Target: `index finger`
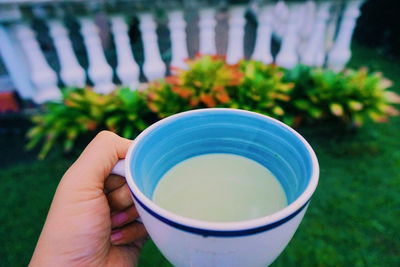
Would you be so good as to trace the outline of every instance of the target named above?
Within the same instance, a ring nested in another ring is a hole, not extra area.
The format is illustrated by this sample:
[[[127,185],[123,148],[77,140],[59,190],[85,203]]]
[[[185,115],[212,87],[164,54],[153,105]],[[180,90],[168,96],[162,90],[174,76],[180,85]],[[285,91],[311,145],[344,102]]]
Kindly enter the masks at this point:
[[[131,143],[131,140],[126,139],[108,131],[102,131],[91,141],[74,164],[70,167],[65,176],[74,181],[76,185],[83,187],[94,187],[103,190],[105,180],[108,176],[118,160],[124,158]]]
[[[107,194],[123,186],[126,182],[125,178],[121,176],[115,174],[111,174],[105,179],[104,188],[104,192]]]

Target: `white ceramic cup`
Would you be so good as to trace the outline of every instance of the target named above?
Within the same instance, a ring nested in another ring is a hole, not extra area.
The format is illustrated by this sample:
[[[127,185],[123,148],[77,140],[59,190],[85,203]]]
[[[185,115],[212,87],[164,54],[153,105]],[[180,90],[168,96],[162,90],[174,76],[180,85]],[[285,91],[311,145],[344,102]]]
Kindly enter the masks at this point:
[[[154,242],[166,258],[175,266],[265,266],[271,264],[284,249],[294,234],[304,215],[318,183],[319,167],[315,153],[305,139],[290,127],[270,117],[247,111],[231,109],[202,109],[180,113],[159,121],[146,129],[132,142],[125,159],[117,164],[113,172],[125,176],[142,221]],[[261,218],[237,222],[207,222],[184,217],[173,213],[158,206],[151,200],[155,188],[162,175],[172,167],[182,161],[191,157],[209,153],[230,153],[240,155],[254,160],[266,167],[277,177],[285,191],[289,205],[279,211]]]

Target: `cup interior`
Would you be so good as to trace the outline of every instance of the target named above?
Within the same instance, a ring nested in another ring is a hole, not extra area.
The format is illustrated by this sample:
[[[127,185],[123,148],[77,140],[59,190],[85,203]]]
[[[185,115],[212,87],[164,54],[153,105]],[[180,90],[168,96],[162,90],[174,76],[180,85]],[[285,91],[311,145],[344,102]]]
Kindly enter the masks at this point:
[[[205,109],[178,114],[158,122],[144,131],[136,140],[135,148],[132,150],[129,164],[133,181],[141,192],[150,200],[157,185],[164,174],[175,165],[189,158],[203,154],[216,153],[228,153],[243,156],[253,160],[267,168],[277,177],[285,192],[289,204],[293,202],[303,193],[310,181],[314,167],[310,152],[304,140],[292,129],[274,119],[251,112],[228,109]]]

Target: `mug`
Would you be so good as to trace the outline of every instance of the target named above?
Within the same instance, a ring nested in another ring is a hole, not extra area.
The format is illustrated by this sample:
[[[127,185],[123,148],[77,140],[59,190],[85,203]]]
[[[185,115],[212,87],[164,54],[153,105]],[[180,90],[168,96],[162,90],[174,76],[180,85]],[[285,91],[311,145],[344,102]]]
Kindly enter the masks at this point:
[[[293,129],[277,120],[260,114],[242,110],[213,108],[188,111],[171,116],[157,122],[146,129],[132,142],[125,159],[117,164],[113,172],[126,177],[136,207],[141,219],[153,241],[165,257],[175,266],[265,266],[271,264],[285,248],[297,229],[308,207],[311,197],[317,186],[319,174],[319,167],[316,155],[304,138]],[[152,201],[152,195],[160,179],[167,171],[177,164],[192,157],[210,153],[228,153],[246,157],[260,163],[274,174],[284,189],[288,202],[287,206],[277,212],[260,218],[235,222],[212,222],[183,217],[160,207]]]

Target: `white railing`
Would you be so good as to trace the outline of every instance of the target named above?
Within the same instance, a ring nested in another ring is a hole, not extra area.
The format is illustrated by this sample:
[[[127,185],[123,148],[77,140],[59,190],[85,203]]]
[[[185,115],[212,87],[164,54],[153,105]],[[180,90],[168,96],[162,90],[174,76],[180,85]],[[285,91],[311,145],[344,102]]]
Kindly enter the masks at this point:
[[[19,6],[11,1],[0,1],[0,8],[5,7],[0,14],[0,52],[2,59],[17,90],[23,98],[30,98],[39,103],[60,99],[61,94],[58,86],[61,80],[65,86],[83,86],[88,83],[87,76],[97,92],[108,93],[114,89],[113,76],[114,72],[123,85],[136,89],[139,83],[140,68],[148,81],[164,77],[168,66],[164,61],[160,52],[155,12],[141,10],[129,15],[122,10],[118,12],[110,12],[108,19],[114,42],[117,64],[114,71],[107,61],[99,34],[99,29],[93,16],[76,16],[88,58],[88,66],[85,70],[79,63],[69,36],[69,30],[64,23],[63,17],[43,18],[49,29],[49,35],[53,41],[60,68],[58,75],[49,65],[38,42],[37,37],[28,20],[24,20]],[[364,0],[338,1],[334,0],[316,1],[308,0],[300,2],[267,1],[262,5],[251,0],[249,5],[228,5],[222,9],[210,6],[196,8],[199,20],[191,20],[190,23],[196,22],[198,26],[199,52],[205,54],[216,54],[216,39],[221,38],[214,32],[218,22],[218,12],[227,12],[229,16],[225,23],[228,37],[226,51],[227,63],[234,64],[244,57],[244,41],[246,20],[245,15],[247,11],[258,23],[256,32],[254,49],[251,58],[267,63],[275,63],[289,69],[300,63],[312,66],[328,67],[338,71],[344,68],[351,55],[350,47],[352,36],[357,19],[360,14],[360,7]],[[188,21],[185,15],[188,8],[183,0],[181,4],[165,11],[171,42],[171,67],[186,68],[185,58],[189,56],[186,29]],[[139,66],[134,57],[131,44],[128,22],[135,16],[139,21],[144,57],[144,62]],[[281,43],[279,51],[274,56],[271,50],[271,38],[275,38]]]

